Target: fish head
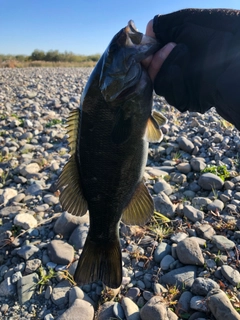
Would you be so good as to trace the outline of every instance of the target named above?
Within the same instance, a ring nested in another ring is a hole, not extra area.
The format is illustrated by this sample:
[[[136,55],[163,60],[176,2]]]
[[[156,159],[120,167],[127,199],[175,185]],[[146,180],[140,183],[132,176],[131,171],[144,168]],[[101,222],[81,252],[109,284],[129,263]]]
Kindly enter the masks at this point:
[[[130,20],[127,26],[119,31],[114,37],[103,55],[103,59],[102,68],[99,81],[99,87],[104,98],[107,102],[111,102],[119,98],[128,96],[134,92],[134,88],[141,78],[142,72],[142,67],[140,62],[147,57],[155,52],[160,48],[160,44],[153,38],[145,35],[137,30],[132,20]]]

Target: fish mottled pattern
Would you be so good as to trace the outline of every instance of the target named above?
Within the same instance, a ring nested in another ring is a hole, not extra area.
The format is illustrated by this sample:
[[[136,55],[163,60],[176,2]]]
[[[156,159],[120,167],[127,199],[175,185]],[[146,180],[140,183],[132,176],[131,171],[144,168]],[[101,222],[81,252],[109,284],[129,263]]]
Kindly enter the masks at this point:
[[[60,198],[63,209],[77,215],[83,215],[88,209],[90,217],[90,229],[74,276],[78,285],[100,280],[109,287],[116,288],[121,285],[122,277],[122,268],[121,251],[119,241],[119,224],[121,219],[128,224],[145,224],[152,216],[154,208],[152,199],[143,181],[143,175],[148,153],[148,141],[159,142],[163,136],[159,127],[166,122],[165,117],[158,113],[152,113],[152,83],[147,73],[140,62],[159,48],[158,43],[153,39],[145,36],[137,31],[133,23],[129,22],[128,26],[120,31],[113,39],[97,64],[90,77],[82,95],[79,109],[71,113],[68,122],[69,141],[71,157],[60,176],[58,184],[59,188],[65,187],[61,193]]]

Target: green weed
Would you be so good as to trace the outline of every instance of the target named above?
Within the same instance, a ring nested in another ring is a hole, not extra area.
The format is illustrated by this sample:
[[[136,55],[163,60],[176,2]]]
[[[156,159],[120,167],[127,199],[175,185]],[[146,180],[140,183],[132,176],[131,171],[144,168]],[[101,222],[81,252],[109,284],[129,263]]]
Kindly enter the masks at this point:
[[[214,166],[209,166],[202,170],[201,173],[212,173],[218,176],[224,181],[226,181],[224,180],[230,177],[230,174],[225,165],[218,166],[212,165]]]

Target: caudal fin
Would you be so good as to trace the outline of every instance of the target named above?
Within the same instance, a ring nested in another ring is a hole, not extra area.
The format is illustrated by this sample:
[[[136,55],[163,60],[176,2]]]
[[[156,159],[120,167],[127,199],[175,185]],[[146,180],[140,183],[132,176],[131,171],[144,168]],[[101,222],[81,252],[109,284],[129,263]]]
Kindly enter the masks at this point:
[[[76,269],[74,276],[75,280],[79,285],[83,285],[89,283],[100,280],[108,287],[113,288],[117,288],[121,285],[122,281],[122,261],[120,245],[118,239],[114,241],[109,241],[103,244],[92,241],[88,235]]]

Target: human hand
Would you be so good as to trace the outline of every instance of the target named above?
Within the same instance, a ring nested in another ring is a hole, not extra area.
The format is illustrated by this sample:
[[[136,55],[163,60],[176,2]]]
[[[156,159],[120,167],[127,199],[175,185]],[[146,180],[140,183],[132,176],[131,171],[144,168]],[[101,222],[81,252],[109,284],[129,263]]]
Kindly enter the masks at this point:
[[[154,82],[155,78],[159,71],[162,65],[172,50],[176,45],[175,43],[171,42],[170,42],[163,47],[153,55],[152,55],[148,57],[144,60],[142,62],[143,66],[148,70],[148,73],[152,81],[153,82]],[[153,20],[150,20],[146,28],[146,35],[155,38],[155,34],[153,30]]]

